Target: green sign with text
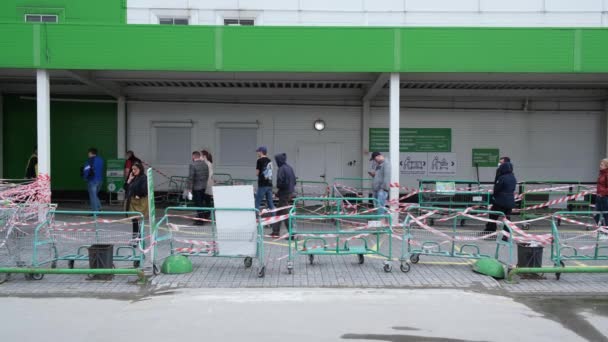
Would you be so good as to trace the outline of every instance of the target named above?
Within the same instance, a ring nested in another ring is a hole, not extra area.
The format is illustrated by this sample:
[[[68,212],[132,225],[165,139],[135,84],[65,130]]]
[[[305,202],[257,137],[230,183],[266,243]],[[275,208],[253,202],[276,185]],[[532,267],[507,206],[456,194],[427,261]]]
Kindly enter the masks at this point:
[[[400,152],[451,152],[452,135],[451,128],[400,128]],[[369,133],[369,151],[389,152],[389,128],[370,128]]]
[[[125,159],[116,159],[114,160],[108,160],[107,163],[106,172],[107,190],[110,192],[117,192],[124,188],[123,187],[125,182],[124,173]]]
[[[485,167],[496,167],[498,163],[499,157],[499,149],[487,148],[481,149],[472,149],[472,166]]]

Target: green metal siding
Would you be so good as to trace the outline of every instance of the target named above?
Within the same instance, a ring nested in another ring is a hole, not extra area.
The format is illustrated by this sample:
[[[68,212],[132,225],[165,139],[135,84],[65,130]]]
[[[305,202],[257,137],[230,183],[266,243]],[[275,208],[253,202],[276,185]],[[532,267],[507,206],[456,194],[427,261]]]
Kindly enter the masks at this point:
[[[79,168],[86,160],[87,149],[94,146],[98,148],[100,155],[106,159],[116,158],[117,125],[116,114],[116,105],[112,103],[96,103],[62,102],[52,101],[51,106],[51,166],[52,186],[54,190],[85,190],[86,186],[79,176]],[[36,143],[36,102],[32,100],[25,100],[17,96],[5,96],[3,100],[4,129],[3,133],[4,143],[4,178],[23,178],[25,169],[26,163]]]
[[[59,23],[91,24],[94,23],[119,24],[126,24],[126,11],[125,0],[0,0],[0,22],[24,22],[24,18],[25,14],[54,14],[59,16]]]
[[[52,69],[222,71],[345,72],[541,72],[545,73],[608,72],[608,29],[496,28],[354,28],[330,27],[235,27],[140,25],[0,24],[0,68],[47,68]]]

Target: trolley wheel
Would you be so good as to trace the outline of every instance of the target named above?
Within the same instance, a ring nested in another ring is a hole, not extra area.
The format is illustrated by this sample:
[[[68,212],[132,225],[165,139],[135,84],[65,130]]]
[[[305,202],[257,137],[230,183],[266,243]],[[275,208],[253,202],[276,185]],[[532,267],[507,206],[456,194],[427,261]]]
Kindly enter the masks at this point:
[[[466,221],[465,219],[461,219],[460,224],[461,227],[464,227],[466,225]]]
[[[392,271],[392,267],[391,264],[387,263],[385,264],[384,264],[383,268],[384,272],[387,272],[388,273]]]
[[[291,261],[287,263],[287,266],[288,274],[292,274],[293,272],[293,261],[292,263]]]
[[[244,264],[245,268],[250,268],[252,265],[253,261],[251,257],[246,257],[244,260]]]
[[[73,269],[75,265],[75,261],[73,260],[69,260],[68,263],[68,267],[69,269]]]
[[[531,226],[529,225],[531,224],[527,223],[523,225],[522,228],[524,230],[529,230]]]
[[[557,273],[555,273],[556,280],[558,280],[559,281],[561,277],[561,273],[559,272]],[[565,267],[565,265],[563,261],[560,261],[560,265],[561,267]],[[557,266],[556,264],[555,266]]]
[[[57,261],[53,261],[52,263],[51,261],[51,266],[49,266],[53,269],[57,268]]]
[[[406,273],[410,271],[411,267],[409,263],[405,262],[406,263],[401,263],[400,268],[400,270],[404,273]]]
[[[262,266],[258,271],[257,277],[261,278],[265,277],[265,266]]]
[[[160,270],[158,266],[154,263],[152,269],[152,271],[155,276],[160,274]]]
[[[364,260],[364,255],[362,254],[358,254],[358,263],[360,264],[364,264],[365,258]]]
[[[25,276],[27,280],[34,280],[38,281],[43,279],[44,278],[44,274],[40,274],[32,273],[30,274],[26,274],[26,276]]]
[[[413,254],[412,256],[411,254],[410,260],[413,264],[417,264],[418,263],[420,259],[420,255],[418,254]]]
[[[593,230],[592,229],[592,227],[590,226],[586,226],[586,230],[589,231]]]
[[[139,268],[141,263],[139,262],[141,261],[137,260],[133,262],[133,267],[135,268]]]
[[[312,266],[314,262],[314,256],[315,255],[311,254],[308,256],[309,262]]]

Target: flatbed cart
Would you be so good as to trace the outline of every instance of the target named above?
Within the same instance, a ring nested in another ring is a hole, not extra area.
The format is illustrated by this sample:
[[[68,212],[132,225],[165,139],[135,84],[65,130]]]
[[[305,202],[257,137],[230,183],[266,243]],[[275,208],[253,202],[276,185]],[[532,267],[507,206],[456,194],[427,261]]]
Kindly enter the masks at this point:
[[[520,217],[524,220],[530,220],[545,216],[549,216],[558,211],[590,211],[593,195],[587,192],[595,188],[576,181],[525,181],[520,184],[520,195],[518,196],[521,201]],[[530,224],[526,223],[523,229],[529,229]],[[558,227],[562,223],[559,218],[557,222]],[[575,196],[578,194],[584,194],[580,196]]]
[[[377,203],[375,199],[367,198],[325,198],[306,197],[294,199],[294,205],[289,214],[289,235],[288,240],[289,250],[287,268],[289,274],[293,273],[295,256],[300,255],[306,255],[311,265],[316,257],[325,256],[348,255],[356,255],[358,264],[364,264],[364,255],[374,255],[386,258],[382,269],[389,273],[392,269],[392,233],[391,214],[381,215],[376,214]],[[312,212],[304,206],[299,204],[303,202],[311,202],[322,203],[323,211]],[[386,248],[381,248],[382,240],[387,242]],[[368,208],[368,203],[375,203],[375,208]]]
[[[484,210],[471,210],[465,213],[464,210],[433,207],[410,207],[407,211],[407,215],[403,224],[402,251],[400,259],[402,272],[410,272],[410,263],[417,264],[422,256],[469,259],[493,258],[500,261],[502,257],[501,251],[504,246],[506,250],[506,261],[502,263],[510,268],[514,263],[514,247],[512,231],[508,226],[502,223],[505,218],[504,213]],[[496,221],[497,229],[495,233],[489,233],[474,229],[462,227],[459,223],[462,219],[475,220],[482,222],[489,222],[489,214],[494,214],[498,216]],[[426,219],[435,215],[443,216],[449,223],[448,227],[435,228],[425,223]]]
[[[253,208],[218,208],[168,207],[162,219],[156,224],[153,233],[155,244],[153,251],[153,270],[155,274],[159,274],[159,266],[163,259],[172,255],[181,255],[189,257],[210,257],[243,258],[245,268],[252,267],[254,258],[258,260],[258,277],[265,277],[264,245],[263,240],[264,234],[258,211]],[[199,213],[208,213],[205,215],[199,215]],[[200,217],[209,217],[209,219],[199,218]]]
[[[481,185],[480,182],[471,180],[438,180],[425,179],[419,180],[418,201],[419,206],[463,210],[468,208],[479,209],[486,209],[490,206],[491,194],[490,189]],[[438,216],[432,216],[427,219],[431,226],[434,225],[436,219],[442,217]],[[465,227],[467,218],[461,218],[460,225]]]

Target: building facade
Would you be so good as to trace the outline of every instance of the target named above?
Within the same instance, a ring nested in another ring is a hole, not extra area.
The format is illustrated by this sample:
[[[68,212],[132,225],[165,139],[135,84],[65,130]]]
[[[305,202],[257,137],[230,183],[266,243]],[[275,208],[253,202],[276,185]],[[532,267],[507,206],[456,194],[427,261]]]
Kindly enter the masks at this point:
[[[279,0],[202,1],[110,0],[92,3],[72,0],[25,1],[13,0],[0,3],[0,90],[2,101],[2,178],[21,178],[30,152],[48,128],[49,135],[48,166],[54,190],[83,190],[77,171],[89,146],[96,146],[107,159],[119,157],[128,149],[167,175],[185,175],[191,150],[207,148],[214,154],[216,173],[227,173],[236,178],[254,178],[255,146],[267,145],[271,154],[285,152],[301,180],[334,182],[336,178],[365,177],[370,151],[377,150],[390,154],[398,183],[413,187],[420,178],[493,180],[494,168],[483,160],[484,153],[507,155],[513,158],[519,180],[561,180],[594,181],[599,159],[606,155],[608,98],[608,29],[608,0],[569,1],[565,0],[504,1],[490,0],[407,0],[359,1]],[[44,84],[49,79],[48,99],[44,97]],[[39,123],[48,114],[48,127]],[[157,181],[161,190],[167,182]],[[47,100],[51,109],[43,110]]]

